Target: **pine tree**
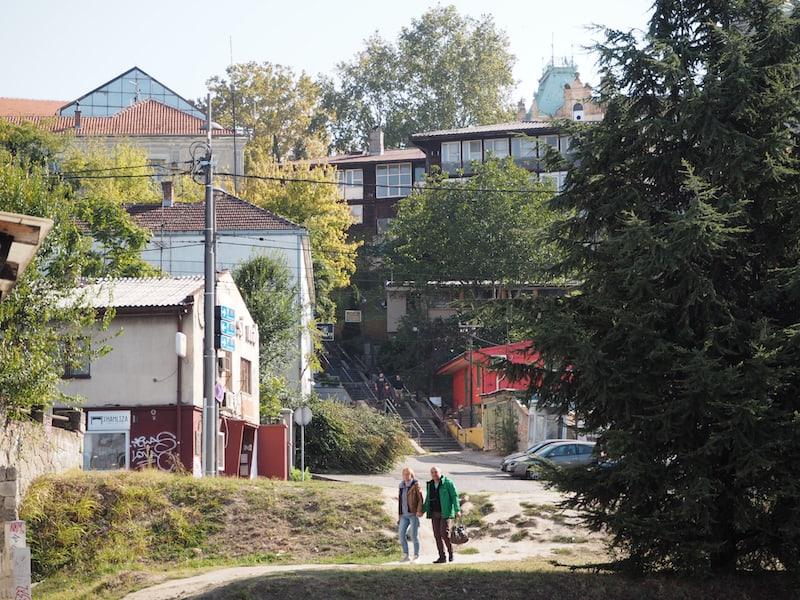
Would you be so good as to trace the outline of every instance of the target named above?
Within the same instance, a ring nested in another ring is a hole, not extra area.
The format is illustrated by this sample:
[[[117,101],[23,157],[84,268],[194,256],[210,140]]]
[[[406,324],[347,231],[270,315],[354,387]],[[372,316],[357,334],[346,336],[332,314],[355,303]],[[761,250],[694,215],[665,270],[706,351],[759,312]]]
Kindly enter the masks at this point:
[[[640,41],[630,33],[610,31],[600,48],[606,118],[599,125],[583,126],[575,138],[566,190],[555,199],[556,208],[574,216],[559,223],[554,233],[567,256],[563,270],[583,273],[579,291],[563,298],[536,301],[528,308],[527,327],[547,361],[541,400],[566,411],[574,409],[589,429],[601,431],[600,445],[612,459],[607,466],[570,473],[558,482],[571,493],[569,505],[586,510],[591,525],[608,532],[619,555],[615,566],[639,573],[662,570],[705,573],[777,566],[796,573],[800,568],[800,483],[796,474],[800,453],[800,343],[800,228],[798,154],[800,23],[778,0],[656,0],[648,34]]]

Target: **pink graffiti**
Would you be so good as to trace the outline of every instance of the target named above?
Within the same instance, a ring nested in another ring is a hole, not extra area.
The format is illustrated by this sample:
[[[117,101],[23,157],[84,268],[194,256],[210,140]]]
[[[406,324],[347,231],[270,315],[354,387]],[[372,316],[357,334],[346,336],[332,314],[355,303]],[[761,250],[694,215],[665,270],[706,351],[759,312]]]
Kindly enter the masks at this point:
[[[29,586],[20,586],[16,587],[14,599],[17,600],[31,600],[32,596],[31,595],[31,590]]]

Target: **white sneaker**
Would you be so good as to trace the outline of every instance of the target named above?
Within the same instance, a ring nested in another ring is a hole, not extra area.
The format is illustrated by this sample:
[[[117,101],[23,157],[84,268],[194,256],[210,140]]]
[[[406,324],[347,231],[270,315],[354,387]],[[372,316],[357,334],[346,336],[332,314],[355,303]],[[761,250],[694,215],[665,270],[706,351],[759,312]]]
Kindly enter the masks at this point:
[[[415,555],[411,561],[413,563],[417,563],[419,559],[419,556],[417,555]]]
[[[404,555],[402,559],[399,561],[402,563],[407,563],[412,561],[408,555]]]

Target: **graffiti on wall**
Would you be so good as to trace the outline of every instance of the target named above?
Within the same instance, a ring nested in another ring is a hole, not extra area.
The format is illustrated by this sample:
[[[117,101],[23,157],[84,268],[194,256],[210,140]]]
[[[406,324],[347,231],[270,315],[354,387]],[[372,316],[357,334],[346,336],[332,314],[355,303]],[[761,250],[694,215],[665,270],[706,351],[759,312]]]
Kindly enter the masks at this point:
[[[176,435],[168,431],[162,431],[155,435],[137,437],[131,440],[131,468],[155,467],[165,471],[171,471],[175,468],[175,464],[178,460],[178,444]]]

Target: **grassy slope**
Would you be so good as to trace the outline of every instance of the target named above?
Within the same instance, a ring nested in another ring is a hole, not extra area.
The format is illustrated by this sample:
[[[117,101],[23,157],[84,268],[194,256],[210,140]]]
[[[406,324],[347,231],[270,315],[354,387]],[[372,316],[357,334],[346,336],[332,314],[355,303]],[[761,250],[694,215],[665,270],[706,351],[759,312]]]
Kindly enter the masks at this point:
[[[353,562],[374,565],[399,558],[393,520],[384,512],[381,491],[374,487],[326,482],[277,482],[265,480],[203,479],[148,472],[75,473],[38,479],[27,494],[20,516],[27,520],[35,579],[43,579],[33,592],[39,600],[100,599],[118,598],[148,582],[164,579],[164,573],[188,575],[200,569],[231,565],[327,563]],[[336,599],[368,597],[395,598],[539,598],[711,598],[748,599],[789,597],[786,581],[780,576],[707,581],[659,578],[629,581],[616,576],[576,572],[540,560],[523,563],[496,562],[477,565],[430,565],[284,573],[238,583],[201,597],[226,600],[272,598],[288,600],[315,597]]]

